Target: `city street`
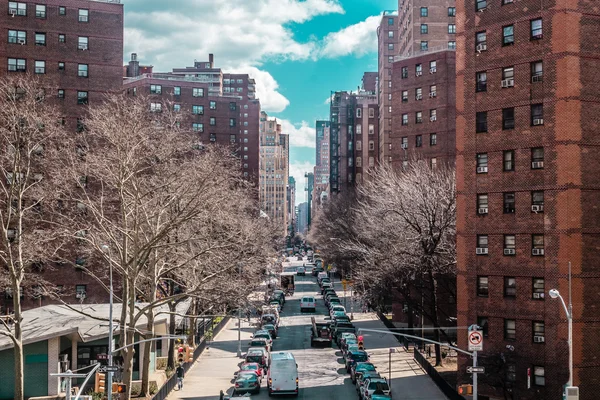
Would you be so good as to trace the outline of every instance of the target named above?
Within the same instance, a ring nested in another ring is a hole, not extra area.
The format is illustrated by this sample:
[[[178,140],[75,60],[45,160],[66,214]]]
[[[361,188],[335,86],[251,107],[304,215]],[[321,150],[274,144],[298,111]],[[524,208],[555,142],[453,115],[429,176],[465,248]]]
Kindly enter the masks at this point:
[[[317,320],[323,320],[327,310],[319,294],[316,313],[299,313],[299,301],[303,294],[315,295],[318,291],[316,280],[307,270],[307,277],[297,277],[296,290],[293,296],[288,296],[284,307],[278,336],[274,343],[274,351],[291,351],[297,360],[299,371],[299,399],[314,399],[345,400],[357,398],[356,390],[344,368],[341,353],[335,344],[330,348],[310,348],[311,316],[316,315]],[[218,399],[220,389],[232,394],[233,376],[241,361],[236,355],[238,344],[238,333],[237,320],[232,320],[225,329],[217,335],[210,348],[205,351],[186,376],[183,391],[172,391],[169,400],[190,399]],[[412,353],[406,353],[392,335],[380,335],[364,334],[365,345],[380,374],[388,376],[388,354],[390,346],[396,348],[398,352],[392,355],[392,391],[394,398],[412,400],[420,399],[427,400],[446,399],[431,380],[412,359]],[[386,329],[374,314],[354,312],[354,323],[357,328]],[[242,321],[242,352],[246,350],[248,341],[255,328]],[[259,395],[252,395],[251,399],[268,399],[265,380]],[[284,263],[284,271],[294,271],[302,262]],[[343,291],[340,283],[336,282],[336,290],[342,297]],[[347,309],[350,314],[350,297],[347,297]],[[355,305],[354,310],[360,310],[360,305]]]

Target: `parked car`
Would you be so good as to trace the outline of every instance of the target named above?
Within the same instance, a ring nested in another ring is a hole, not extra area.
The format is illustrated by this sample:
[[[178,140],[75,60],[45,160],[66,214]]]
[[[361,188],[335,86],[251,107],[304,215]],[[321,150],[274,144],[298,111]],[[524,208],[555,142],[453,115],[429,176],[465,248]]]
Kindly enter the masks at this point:
[[[279,320],[275,314],[263,314],[261,317],[261,326],[271,324],[277,327],[279,323]]]
[[[277,300],[273,300],[269,302],[269,305],[276,307],[277,307],[278,312],[281,312],[282,307],[280,302]]]
[[[381,375],[376,371],[365,371],[357,376],[357,379],[355,384],[357,393],[358,394],[360,398],[364,392],[364,382],[372,378],[381,378]]]
[[[361,362],[365,362],[369,361],[369,357],[367,353],[364,351],[358,350],[360,351],[354,351],[346,353],[345,360],[345,364],[347,372],[350,372],[351,368],[354,363]]]
[[[254,338],[247,344],[251,347],[264,347],[269,353],[271,350],[271,343],[270,343],[264,338]]]
[[[328,301],[328,306],[331,307],[333,305],[337,305],[341,304],[341,299],[340,301],[339,297],[330,297]]]
[[[253,372],[258,376],[260,380],[262,380],[263,374],[263,370],[259,363],[244,363],[240,366],[240,370],[235,374],[238,374],[244,372]]]
[[[271,345],[273,344],[273,340],[271,336],[267,330],[261,329],[262,330],[258,330],[253,334],[252,338],[255,339],[264,339],[269,343],[267,344]]]
[[[318,276],[319,273],[324,272],[322,267],[321,267],[317,264],[315,264],[315,266],[312,271],[312,275],[314,276]]]
[[[341,347],[345,344],[347,340],[353,340],[357,341],[357,338],[354,332],[345,332],[340,336],[339,343],[340,347]]]
[[[358,375],[362,375],[363,373],[372,372],[376,372],[376,368],[375,367],[372,363],[368,362],[359,362],[355,364],[354,364],[352,368],[350,373],[352,382],[356,384],[357,377]]]
[[[304,296],[301,298],[300,305],[300,311],[303,312],[307,310],[314,312],[316,311],[316,300],[314,297],[310,296]]]
[[[351,333],[355,334],[356,332],[356,328],[350,324],[348,324],[352,326],[335,326],[333,332],[333,336],[334,340],[339,347],[340,344],[340,338],[342,333]],[[345,325],[347,324],[342,324]]]
[[[335,312],[340,311],[346,312],[345,307],[340,305],[335,305],[331,307],[330,312],[330,316],[333,320],[334,314]]]
[[[242,394],[249,393],[258,394],[260,391],[261,384],[259,379],[257,375],[252,372],[248,371],[246,372],[241,372],[236,378],[234,384],[234,394]]]
[[[359,392],[361,399],[365,400],[370,399],[375,391],[382,391],[386,395],[390,395],[391,391],[387,381],[385,378],[370,378],[365,380],[362,386],[363,393]]]
[[[274,324],[264,324],[263,326],[262,324],[262,329],[268,331],[272,338],[275,339],[277,338],[278,329],[277,328]]]
[[[249,348],[246,354],[244,362],[247,363],[258,363],[263,369],[267,369],[269,361],[268,358],[268,352],[262,347],[260,348]]]
[[[305,276],[306,272],[306,268],[303,266],[299,267],[297,267],[296,274],[299,276]]]

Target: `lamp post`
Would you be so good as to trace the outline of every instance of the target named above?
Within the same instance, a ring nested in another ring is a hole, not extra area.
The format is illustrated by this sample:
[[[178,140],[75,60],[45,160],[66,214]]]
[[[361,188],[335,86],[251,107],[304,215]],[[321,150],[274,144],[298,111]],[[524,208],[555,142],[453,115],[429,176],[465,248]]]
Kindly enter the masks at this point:
[[[239,306],[238,309],[238,339],[237,358],[241,358],[242,354],[241,337],[241,306]],[[238,264],[238,275],[240,279],[241,277],[241,268],[242,268],[241,264]]]
[[[113,366],[113,274],[112,263],[110,259],[109,247],[106,245],[102,245],[101,248],[107,255],[109,266],[109,325],[108,348],[108,366]],[[112,400],[112,371],[106,371],[106,377],[107,399]]]
[[[572,305],[570,299],[568,308],[563,298],[557,289],[551,289],[549,292],[550,297],[553,299],[559,298],[566,314],[568,322],[568,333],[569,355],[569,377],[568,386],[573,386],[573,353],[572,330]]]

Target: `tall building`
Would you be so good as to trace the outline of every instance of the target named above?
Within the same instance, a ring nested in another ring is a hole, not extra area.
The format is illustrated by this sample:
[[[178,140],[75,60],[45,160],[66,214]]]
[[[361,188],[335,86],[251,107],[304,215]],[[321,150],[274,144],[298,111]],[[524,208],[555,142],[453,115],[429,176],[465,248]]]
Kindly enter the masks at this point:
[[[378,135],[378,111],[377,96],[372,92],[361,90],[355,92],[340,91],[332,93],[330,108],[330,193],[345,192],[366,179],[369,169],[376,166],[379,158]]]
[[[378,72],[364,72],[362,79],[362,90],[369,92],[375,93],[377,90]]]
[[[444,164],[454,165],[456,137],[455,122],[456,105],[455,70],[455,51],[451,49],[424,52],[419,55],[410,57],[397,57],[393,64],[392,95],[392,107],[397,110],[392,119],[392,133],[390,138],[392,151],[392,166],[396,169],[405,168],[412,158],[426,159],[433,166]]]
[[[260,162],[259,195],[261,210],[265,212],[275,224],[280,225],[282,235],[286,236],[288,232],[288,183],[289,171],[288,167],[289,153],[289,144],[288,135],[283,134],[281,130],[281,125],[273,118],[269,119],[267,113],[262,111],[260,121]]]
[[[377,92],[379,107],[379,128],[378,132],[379,148],[379,156],[381,164],[390,163],[392,152],[392,145],[390,137],[392,129],[392,118],[393,114],[392,97],[392,69],[394,58],[398,53],[398,11],[384,11],[380,24],[377,29],[378,45],[378,73]]]
[[[287,200],[288,222],[288,230],[287,232],[290,237],[296,232],[296,207],[295,203],[296,189],[296,184],[295,180],[293,176],[289,176],[288,180],[287,193]]]
[[[305,174],[306,181],[305,192],[306,190],[307,208],[307,229],[310,229],[311,224],[313,216],[312,211],[313,195],[315,179],[314,175],[311,171]]]
[[[580,399],[596,399],[600,391],[598,345],[600,334],[598,315],[600,272],[598,251],[600,211],[597,206],[600,195],[598,165],[599,154],[598,131],[600,49],[592,39],[600,34],[600,13],[595,2],[574,1],[558,2],[514,2],[459,1],[457,5],[458,20],[457,83],[457,188],[458,326],[477,324],[483,328],[485,338],[481,360],[484,365],[494,363],[497,373],[480,375],[480,393],[502,399],[507,391],[515,399],[559,399],[569,376],[567,319],[560,300],[549,297],[549,289],[558,289],[567,303],[569,298],[568,265],[572,266],[572,292],[574,384],[580,387]],[[467,348],[467,335],[459,334],[459,347]],[[463,372],[469,360],[461,357],[458,370]],[[462,375],[459,381],[467,382],[470,377]]]
[[[302,202],[297,207],[297,233],[304,235],[307,233],[308,225],[308,202]]]
[[[195,67],[179,69],[164,73],[143,73],[136,56],[132,57],[127,69],[130,74],[139,72],[139,75],[123,79],[123,89],[133,96],[143,93],[157,100],[149,105],[150,108],[160,107],[159,100],[166,99],[173,101],[176,108],[186,115],[183,123],[189,124],[189,128],[198,134],[199,142],[204,145],[215,143],[233,147],[240,158],[240,167],[244,176],[254,183],[258,183],[259,159],[259,134],[260,102],[247,87],[254,81],[247,75],[236,75],[242,82],[238,87],[241,91],[221,90],[221,83],[230,82],[232,78],[224,78],[232,74],[223,73],[219,68],[214,68],[214,61],[212,53],[208,63],[195,62]],[[214,89],[217,81],[219,90]],[[187,71],[186,75],[180,71]]]
[[[4,38],[0,42],[0,76],[22,73],[27,73],[40,77],[51,86],[56,88],[53,97],[62,110],[66,125],[74,131],[82,126],[78,121],[86,115],[87,105],[99,104],[107,92],[117,93],[121,90],[123,47],[123,5],[116,1],[111,2],[86,0],[74,1],[49,0],[41,1],[20,0],[4,2],[7,12],[0,12],[0,24]]]
[[[323,198],[327,197],[329,190],[329,171],[330,149],[329,141],[330,139],[330,122],[327,120],[316,120],[316,164],[314,168],[314,185],[312,195],[312,208],[311,212],[313,216],[316,214],[317,210],[321,207]]]
[[[422,51],[439,49],[456,48],[456,24],[455,19],[456,13],[455,0],[398,0],[398,32],[399,38],[397,55],[406,57],[418,54]]]

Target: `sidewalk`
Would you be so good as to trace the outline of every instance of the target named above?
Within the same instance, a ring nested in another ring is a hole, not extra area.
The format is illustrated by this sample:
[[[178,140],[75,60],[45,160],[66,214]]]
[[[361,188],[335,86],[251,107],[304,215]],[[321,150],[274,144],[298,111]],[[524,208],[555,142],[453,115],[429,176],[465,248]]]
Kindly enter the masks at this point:
[[[242,360],[237,357],[238,337],[237,319],[231,319],[229,323],[218,333],[211,344],[191,367],[185,377],[183,390],[179,391],[175,389],[168,397],[169,400],[196,398],[218,400],[220,390],[226,391],[232,387],[233,372],[238,370],[238,365]],[[241,336],[243,345],[248,342],[254,329],[243,319]],[[244,351],[244,345],[241,350]]]

